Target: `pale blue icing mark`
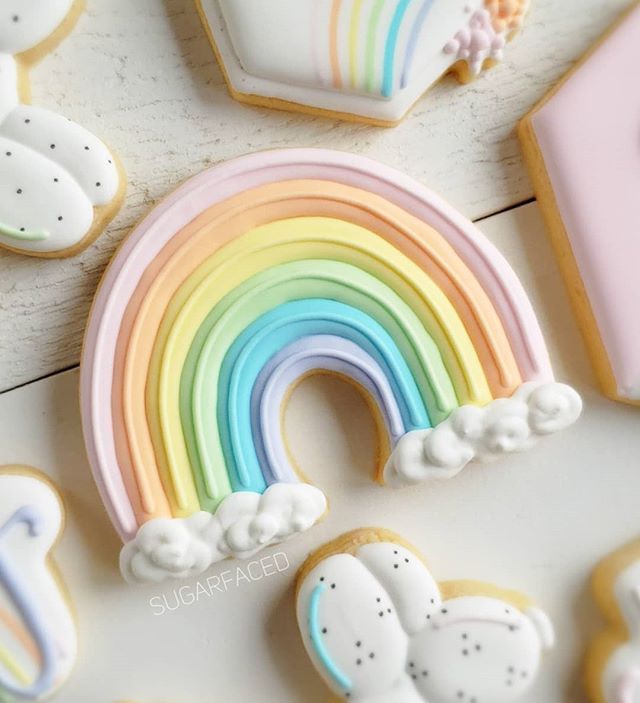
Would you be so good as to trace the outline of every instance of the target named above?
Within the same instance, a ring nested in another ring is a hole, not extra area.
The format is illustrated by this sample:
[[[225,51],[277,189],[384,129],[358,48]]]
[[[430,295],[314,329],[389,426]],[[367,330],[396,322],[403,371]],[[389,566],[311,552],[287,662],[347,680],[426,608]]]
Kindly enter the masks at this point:
[[[27,687],[18,686],[5,678],[4,674],[0,670],[0,690],[14,696],[21,698],[38,698],[53,688],[56,678],[56,663],[57,659],[55,641],[46,624],[44,614],[30,592],[29,583],[23,579],[4,552],[2,543],[7,534],[18,526],[26,526],[29,537],[38,537],[42,531],[42,521],[40,516],[32,506],[24,506],[16,511],[0,529],[0,584],[6,592],[24,621],[41,655],[41,670],[37,679]]]
[[[412,29],[407,48],[404,66],[401,81],[401,88],[404,89],[408,84],[409,76],[415,57],[419,37],[429,12],[433,5],[433,0],[425,0],[420,10]]]
[[[393,93],[395,56],[397,47],[398,39],[404,17],[412,0],[399,0],[391,24],[385,47],[384,64],[384,72],[382,90],[382,95],[386,98],[390,98]]]
[[[346,692],[350,691],[352,687],[351,680],[344,674],[333,660],[324,642],[319,622],[319,609],[321,597],[327,588],[326,584],[320,583],[314,589],[311,595],[309,606],[309,623],[310,639],[314,650],[322,665],[333,680],[339,686]]]
[[[0,234],[1,234],[14,239],[24,241],[42,241],[48,239],[50,235],[49,232],[42,230],[34,230],[30,231],[17,229],[4,224],[0,222]]]

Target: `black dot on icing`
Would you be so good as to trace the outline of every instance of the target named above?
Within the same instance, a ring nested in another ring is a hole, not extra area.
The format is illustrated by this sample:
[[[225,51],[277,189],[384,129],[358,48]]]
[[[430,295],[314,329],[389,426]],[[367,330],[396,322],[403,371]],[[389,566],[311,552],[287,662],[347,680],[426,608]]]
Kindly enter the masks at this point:
[[[399,568],[399,564],[394,564],[394,569],[398,569]]]
[[[435,599],[433,598],[430,599],[431,604],[434,604],[435,603]]]
[[[376,658],[375,657],[375,653],[374,652],[370,652],[369,654],[369,658],[372,659]]]
[[[108,162],[110,164],[112,164],[113,163],[111,159],[109,159]]]
[[[21,20],[20,19],[19,15],[15,15],[12,17],[12,21],[15,23],[17,23]]]
[[[467,649],[463,649],[462,651],[462,655],[466,657],[469,655],[469,650]]]
[[[359,667],[362,663],[362,660],[360,658],[356,660],[356,663]]]
[[[336,588],[336,584],[334,583],[332,583],[330,587],[332,588],[330,589],[334,589]]]
[[[383,611],[379,611],[378,613],[379,617],[383,617],[384,616],[384,612]]]
[[[96,182],[95,186],[99,188],[99,186],[100,188],[102,184],[100,183],[102,182]]]
[[[442,609],[441,612],[441,614],[447,614],[448,612],[448,610],[446,609]]]
[[[426,617],[427,620],[430,620],[431,619],[431,615],[429,614],[427,614]]]
[[[322,634],[327,634],[327,628],[325,627],[326,628],[322,628]]]
[[[379,597],[377,597],[376,600],[376,602],[380,603],[381,602],[381,598]]]
[[[457,697],[460,699],[464,697],[464,692],[462,691],[458,691],[457,693]]]
[[[426,678],[429,674],[428,670],[423,670],[421,673],[422,676]]]
[[[414,680],[416,680],[417,679],[417,675],[415,674],[411,674],[411,678]]]
[[[51,144],[50,147],[50,149],[54,150],[56,147],[56,145],[55,144]]]
[[[89,146],[85,146],[84,148],[87,152],[88,150],[89,152],[90,148]]]
[[[394,555],[398,555],[398,550],[394,550]]]
[[[475,650],[479,652],[483,649],[482,648],[480,644],[476,644],[475,646]]]
[[[25,124],[29,124],[31,123],[31,119],[30,118],[26,118],[24,121]]]
[[[414,662],[410,662],[409,664],[410,668],[414,668],[415,667],[415,663]]]
[[[57,177],[52,180],[56,183],[60,182],[59,181],[59,180]]]
[[[465,640],[469,639],[468,638],[468,634],[467,633],[463,633],[462,635],[462,639]]]
[[[63,221],[64,217],[63,219],[63,216],[58,216],[58,221]]]
[[[22,194],[23,192],[22,188],[18,188],[16,192],[18,194]]]
[[[24,232],[25,230],[25,228],[24,227],[20,227],[19,231]]]
[[[360,646],[361,648],[362,643],[361,641],[357,641],[355,644],[355,646],[359,648]]]
[[[325,578],[323,575],[321,578],[320,576],[320,581],[323,582],[324,582]]]
[[[11,151],[7,151],[6,154],[7,158],[8,157],[12,156],[12,152]]]
[[[389,607],[387,610],[387,613],[391,613],[391,609]]]

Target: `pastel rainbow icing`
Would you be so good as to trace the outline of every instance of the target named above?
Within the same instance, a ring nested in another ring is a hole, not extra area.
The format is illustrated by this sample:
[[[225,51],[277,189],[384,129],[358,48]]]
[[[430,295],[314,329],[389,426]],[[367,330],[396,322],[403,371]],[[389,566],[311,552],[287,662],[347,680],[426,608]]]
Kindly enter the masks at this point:
[[[285,150],[244,157],[196,176],[156,209],[127,240],[107,272],[95,301],[86,337],[81,380],[83,422],[90,460],[107,509],[125,543],[120,566],[129,581],[146,581],[195,574],[225,556],[244,556],[313,525],[326,512],[326,500],[320,490],[303,482],[282,436],[281,414],[293,385],[310,373],[329,372],[348,378],[370,399],[382,429],[379,480],[396,486],[456,474],[471,460],[526,448],[536,437],[562,429],[579,417],[581,400],[573,390],[554,381],[545,344],[533,310],[519,280],[500,254],[469,222],[413,180],[367,159],[324,150]]]
[[[234,96],[249,102],[287,108],[303,106],[328,111],[337,115],[369,119],[384,124],[397,122],[426,90],[452,69],[466,77],[476,76],[493,61],[500,61],[505,44],[521,26],[529,4],[526,0],[329,0],[195,0]],[[451,41],[457,41],[455,51],[448,48]]]

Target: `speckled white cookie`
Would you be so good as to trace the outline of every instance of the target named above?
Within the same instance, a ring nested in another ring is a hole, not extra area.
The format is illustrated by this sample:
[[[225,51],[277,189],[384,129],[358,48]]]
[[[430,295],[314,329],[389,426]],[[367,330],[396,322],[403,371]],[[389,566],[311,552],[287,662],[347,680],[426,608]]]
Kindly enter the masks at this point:
[[[73,254],[89,244],[115,213],[120,203],[125,184],[113,155],[99,139],[82,127],[54,112],[24,104],[23,96],[28,92],[20,79],[25,72],[20,70],[42,55],[79,11],[78,3],[73,0],[11,0],[0,7],[0,245],[24,253],[43,256],[64,256]]]
[[[311,557],[298,576],[297,617],[304,644],[312,661],[332,691],[345,699],[362,703],[505,703],[516,700],[531,687],[539,671],[543,651],[553,645],[553,627],[544,612],[529,605],[523,597],[481,584],[465,582],[440,587],[417,555],[392,534],[367,528],[343,536]]]

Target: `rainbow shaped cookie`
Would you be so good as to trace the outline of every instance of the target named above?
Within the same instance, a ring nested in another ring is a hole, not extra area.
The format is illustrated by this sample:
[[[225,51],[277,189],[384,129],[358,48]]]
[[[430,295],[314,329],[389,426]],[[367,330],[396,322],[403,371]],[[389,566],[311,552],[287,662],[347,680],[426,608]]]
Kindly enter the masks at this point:
[[[324,150],[284,150],[246,156],[196,176],[157,208],[128,238],[106,274],[95,301],[85,341],[81,379],[83,424],[90,460],[107,509],[125,544],[121,566],[127,580],[141,581],[196,574],[226,556],[245,556],[312,526],[327,510],[323,493],[303,480],[282,439],[281,413],[293,384],[313,371],[329,371],[352,379],[373,402],[381,429],[378,481],[396,486],[455,476],[473,458],[487,459],[530,447],[538,438],[569,426],[580,416],[581,400],[573,389],[555,382],[538,322],[519,280],[498,251],[464,218],[412,179],[368,159]]]
[[[384,125],[396,124],[428,88],[448,72],[455,71],[463,82],[474,78],[486,67],[502,60],[505,45],[521,27],[529,5],[528,0],[195,0],[233,97],[244,102],[283,109],[328,113],[334,116]]]
[[[602,632],[590,648],[586,662],[586,684],[590,699],[595,703],[634,703],[640,699],[640,542],[635,542],[610,555],[597,568],[592,579],[592,590],[597,603],[607,620],[607,629]]]
[[[0,467],[0,701],[41,700],[54,694],[68,678],[76,659],[77,641],[75,624],[67,603],[66,595],[50,556],[63,527],[64,514],[60,498],[47,480],[29,467]]]
[[[578,319],[603,391],[611,399],[640,406],[640,319],[637,313],[640,288],[637,266],[640,256],[640,152],[638,148],[640,93],[637,89],[640,58],[640,3],[633,3],[628,13],[573,70],[521,123],[520,133],[538,199],[546,220]]]
[[[297,576],[297,617],[303,643],[312,661],[331,691],[341,699],[363,703],[511,703],[531,688],[542,665],[543,653],[554,645],[554,629],[547,615],[521,594],[473,581],[437,583],[421,557],[412,546],[393,533],[375,528],[364,528],[344,535],[311,555]]]

